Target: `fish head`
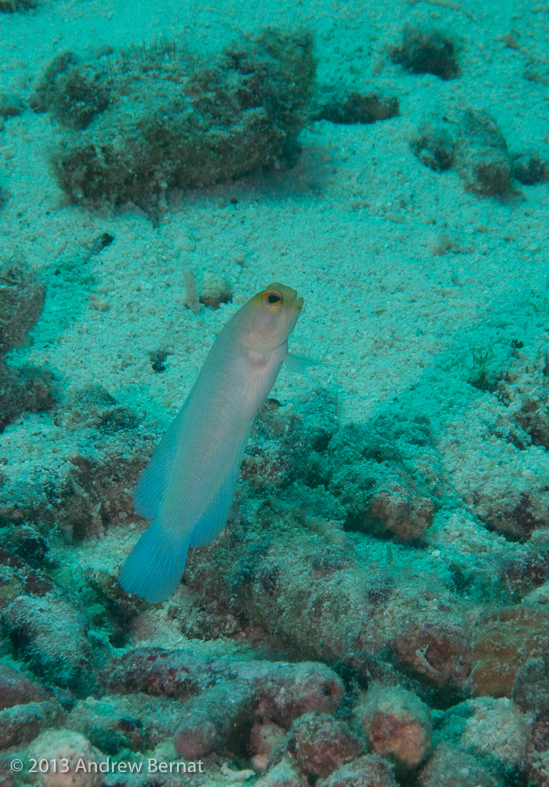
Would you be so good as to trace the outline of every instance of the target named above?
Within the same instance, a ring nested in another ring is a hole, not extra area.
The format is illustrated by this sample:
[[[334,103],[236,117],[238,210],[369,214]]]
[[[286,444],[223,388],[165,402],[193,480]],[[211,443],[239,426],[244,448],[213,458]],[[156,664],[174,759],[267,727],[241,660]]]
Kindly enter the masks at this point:
[[[265,289],[255,295],[243,308],[245,319],[243,332],[241,338],[242,344],[249,349],[266,352],[275,350],[286,342],[296,323],[305,299],[298,297],[296,290],[277,282],[273,282]]]

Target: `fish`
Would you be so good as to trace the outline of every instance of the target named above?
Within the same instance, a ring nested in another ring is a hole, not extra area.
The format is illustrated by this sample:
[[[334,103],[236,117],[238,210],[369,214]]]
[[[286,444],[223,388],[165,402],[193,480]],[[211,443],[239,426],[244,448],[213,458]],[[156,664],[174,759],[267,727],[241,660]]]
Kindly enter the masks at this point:
[[[123,589],[155,604],[164,601],[176,591],[185,569],[188,549],[204,546],[214,540],[225,526],[244,453],[255,415],[266,399],[285,361],[291,360],[288,350],[288,339],[295,326],[304,302],[294,289],[274,281],[243,305],[226,324],[215,340],[192,389],[178,414],[162,438],[137,483],[133,498],[135,511],[142,517],[152,521],[129,554],[122,568],[119,581]]]

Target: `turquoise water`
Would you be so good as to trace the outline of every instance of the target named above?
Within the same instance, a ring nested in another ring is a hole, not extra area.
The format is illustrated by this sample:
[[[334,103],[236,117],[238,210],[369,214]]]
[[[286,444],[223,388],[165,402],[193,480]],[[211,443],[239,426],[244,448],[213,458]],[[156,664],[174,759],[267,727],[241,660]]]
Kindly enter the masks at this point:
[[[0,783],[4,785],[256,785],[260,787],[395,787],[545,785],[548,779],[549,491],[547,208],[549,204],[547,6],[432,2],[377,3],[303,2],[249,6],[0,0]]]

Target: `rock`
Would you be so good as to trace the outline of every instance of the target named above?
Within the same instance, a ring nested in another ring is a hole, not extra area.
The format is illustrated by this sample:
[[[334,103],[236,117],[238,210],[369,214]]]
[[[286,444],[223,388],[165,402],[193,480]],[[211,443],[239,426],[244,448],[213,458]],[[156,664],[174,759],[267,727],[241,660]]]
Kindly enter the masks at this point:
[[[62,716],[61,708],[53,699],[40,702],[31,701],[24,704],[12,706],[0,711],[0,749],[9,749],[16,746],[22,746],[33,740],[43,731],[58,724]]]
[[[387,635],[389,640],[388,646],[393,655],[394,662],[406,674],[411,670],[422,680],[435,687],[445,687],[451,691],[465,692],[473,658],[471,625],[464,610],[448,601],[448,605],[433,614],[426,605],[420,610],[406,597],[401,587],[398,592],[394,591],[386,608],[386,615],[390,616],[391,622]]]
[[[311,120],[315,121],[324,120],[338,124],[369,124],[399,115],[399,102],[397,97],[385,98],[380,96],[376,93],[361,93],[338,86],[320,88],[315,97],[314,103],[310,113]]]
[[[496,699],[489,697],[481,697],[456,705],[446,712],[444,722],[437,731],[437,737],[442,741],[447,742],[451,741],[461,749],[474,755],[488,766],[494,767],[509,779],[523,770],[532,731],[532,718],[520,712],[513,702],[506,698]]]
[[[82,734],[66,729],[46,731],[30,744],[26,751],[27,762],[31,759],[39,761],[46,760],[50,763],[45,772],[40,772],[38,776],[38,784],[42,787],[95,787],[102,782],[101,774],[89,763],[95,763],[98,767],[103,761],[103,757],[89,742]],[[66,761],[66,770],[59,767],[60,761]]]
[[[549,610],[541,606],[515,605],[501,608],[493,614],[487,611],[477,619],[473,650],[473,669],[469,678],[469,690],[476,696],[513,697],[521,709],[525,704],[518,699],[518,687],[525,674],[529,660],[540,651],[549,647]],[[531,682],[531,691],[543,684]]]
[[[220,750],[228,746],[232,742],[242,738],[249,730],[250,707],[254,700],[253,689],[247,681],[232,680],[222,682],[218,685],[204,691],[187,701],[181,713],[181,720],[177,729],[174,743],[177,754],[183,759],[192,761],[200,759],[213,751]]]
[[[429,709],[415,694],[400,687],[385,686],[379,683],[371,683],[366,694],[355,709],[355,717],[371,742],[376,753],[394,761],[399,768],[409,770],[414,768],[424,759],[430,748],[432,729]]]
[[[252,755],[252,761],[256,767],[262,770],[266,770],[269,756],[276,748],[282,744],[286,737],[286,733],[283,727],[268,721],[256,719],[252,727],[249,744],[249,751]]]
[[[45,297],[45,286],[20,258],[9,258],[5,252],[0,259],[0,358],[8,352],[22,343],[28,332],[38,320],[43,308]]]
[[[28,594],[41,598],[50,592],[53,587],[53,581],[44,573],[32,568],[23,560],[8,550],[0,549],[0,611],[4,611],[14,601],[23,594]]]
[[[38,570],[50,562],[50,549],[46,540],[33,526],[26,524],[17,525],[11,524],[0,529],[0,548],[7,551],[13,555],[18,557],[26,564]]]
[[[180,701],[158,697],[152,697],[142,694],[134,695],[107,695],[98,699],[89,697],[76,703],[66,719],[64,726],[84,735],[90,743],[105,754],[113,757],[123,750],[130,750],[138,752],[155,749],[160,743],[173,739],[183,711],[185,707]]]
[[[526,765],[526,771],[531,776],[531,781],[540,787],[548,787],[549,783],[549,711],[543,711],[537,715],[533,725],[532,735]]]
[[[533,185],[540,182],[546,182],[549,178],[549,165],[545,163],[537,152],[533,151],[527,151],[527,152],[515,154],[511,159],[512,173],[513,177],[521,183],[525,185]]]
[[[93,681],[90,646],[86,635],[88,626],[86,619],[65,601],[46,597],[18,596],[3,614],[6,628],[17,655],[23,659],[35,673],[63,688],[71,689],[77,693],[89,691]]]
[[[370,754],[356,759],[352,762],[342,766],[327,777],[319,779],[316,783],[316,787],[397,787],[397,783],[393,775],[391,766],[379,756]]]
[[[35,93],[33,104],[37,110],[50,109],[63,125],[73,130],[51,159],[60,185],[74,203],[99,203],[104,199],[115,204],[130,201],[152,207],[165,197],[166,189],[207,186],[267,167],[278,166],[295,155],[297,135],[304,123],[315,70],[310,34],[284,34],[269,28],[257,37],[248,36],[226,49],[223,54],[204,63],[190,57],[186,49],[173,42],[162,42],[146,48],[134,47],[122,53],[109,50],[94,61],[82,62],[72,53],[63,53],[50,64]]]
[[[25,11],[36,7],[37,4],[32,0],[0,0],[0,13],[14,13],[20,11]]]
[[[454,164],[455,159],[456,143],[453,137],[445,127],[427,124],[420,127],[418,135],[410,144],[414,153],[427,167],[437,172],[441,172],[450,169]]]
[[[495,120],[488,112],[469,108],[464,114],[461,124],[456,157],[456,167],[465,182],[466,189],[484,196],[504,197],[509,194],[511,187],[511,162],[505,139]]]
[[[549,787],[549,751],[547,751],[534,753],[530,756],[527,771],[529,778],[530,776],[531,783],[536,785],[536,787]]]
[[[94,388],[71,393],[53,415],[53,425],[35,435],[29,447],[31,425],[22,424],[17,436],[35,467],[31,479],[28,470],[20,461],[16,439],[12,439],[2,452],[4,478],[0,490],[0,517],[11,523],[32,523],[47,538],[53,527],[70,541],[78,542],[91,535],[103,537],[106,526],[120,523],[133,514],[132,491],[153,450],[157,435],[147,431],[133,411],[121,405],[103,389]],[[54,438],[65,444],[62,453],[54,443]]]
[[[127,694],[141,692],[154,696],[163,696],[186,700],[227,679],[227,691],[231,685],[231,681],[238,680],[251,687],[253,698],[253,715],[260,716],[288,728],[296,718],[309,711],[333,711],[338,707],[343,697],[343,686],[333,671],[323,665],[305,662],[298,664],[256,661],[235,661],[216,659],[214,667],[209,659],[193,656],[183,651],[174,650],[170,651],[159,648],[136,648],[125,655],[113,660],[102,673],[101,682],[110,692]]]
[[[305,776],[298,771],[288,760],[284,760],[269,770],[269,772],[262,777],[256,782],[255,787],[308,787],[309,783]]]
[[[21,98],[15,94],[2,92],[0,95],[0,116],[5,119],[10,116],[15,116],[20,115],[23,110],[23,102]]]
[[[440,787],[441,783],[445,787],[492,787],[503,787],[504,782],[497,779],[483,763],[473,756],[457,748],[441,743],[435,749],[432,756],[420,772],[418,780],[419,787]]]
[[[549,715],[549,653],[545,649],[544,652],[535,653],[520,666],[516,674],[516,678],[512,692],[512,698],[519,708],[525,712],[531,711],[537,714]]]
[[[455,42],[438,30],[406,26],[403,31],[401,45],[390,48],[390,55],[393,62],[401,65],[408,70],[416,74],[431,73],[445,80],[453,79],[459,76],[461,72],[457,58],[457,46]]]
[[[545,340],[544,336],[539,350],[527,353],[521,353],[512,360],[508,368],[503,371],[498,380],[496,391],[497,398],[506,406],[509,418],[525,431],[534,445],[549,449],[549,396],[547,389],[548,360]]]
[[[544,604],[548,602],[549,582],[549,544],[547,540],[548,533],[545,529],[534,531],[519,553],[506,559],[501,567],[501,574],[504,585],[513,599],[526,601],[532,603]]]
[[[233,299],[233,291],[229,283],[224,279],[214,274],[210,273],[205,275],[200,290],[199,303],[215,310],[220,308],[220,304],[231,303]]]
[[[406,427],[388,423],[380,420],[368,428],[352,426],[341,429],[329,445],[325,481],[328,491],[341,502],[347,513],[346,528],[383,536],[391,535],[408,542],[420,539],[432,524],[435,508],[432,496],[420,475],[414,472],[404,457],[410,446],[402,446],[402,452],[396,448],[400,441],[405,444],[410,438],[403,433]],[[427,432],[412,437],[425,447],[425,454],[433,454]],[[437,461],[436,456],[429,456],[431,460]]]
[[[359,756],[363,751],[363,744],[342,722],[338,722],[328,714],[322,713],[306,713],[295,721],[291,729],[288,746],[288,751],[299,765],[303,772],[309,776],[326,776],[343,764]]]
[[[45,297],[45,287],[25,263],[15,254],[11,257],[5,251],[0,257],[0,432],[23,412],[42,412],[53,408],[57,401],[56,381],[50,372],[30,366],[15,369],[5,365],[4,355],[21,344],[25,339],[26,335],[39,318],[43,308]]]
[[[180,757],[192,760],[236,745],[235,741],[243,742],[255,725],[273,725],[284,730],[289,728],[294,720],[311,711],[330,712],[337,708],[343,697],[343,688],[335,673],[323,665],[303,663],[295,665],[278,662],[214,660],[193,656],[184,651],[168,651],[158,648],[137,648],[112,661],[103,672],[101,682],[106,691],[129,695],[143,693],[150,698],[161,697],[181,701],[174,746]],[[257,746],[257,731],[253,743],[250,739],[249,748]],[[147,730],[149,722],[143,721],[143,729]]]
[[[32,702],[42,702],[49,698],[48,692],[39,684],[32,681],[23,673],[19,670],[5,664],[0,663],[0,711],[18,705],[23,705]]]
[[[23,413],[37,413],[44,412],[54,409],[58,400],[58,386],[54,375],[47,370],[38,368],[28,365],[18,369],[7,367],[0,359],[0,433],[9,424],[16,420]]]

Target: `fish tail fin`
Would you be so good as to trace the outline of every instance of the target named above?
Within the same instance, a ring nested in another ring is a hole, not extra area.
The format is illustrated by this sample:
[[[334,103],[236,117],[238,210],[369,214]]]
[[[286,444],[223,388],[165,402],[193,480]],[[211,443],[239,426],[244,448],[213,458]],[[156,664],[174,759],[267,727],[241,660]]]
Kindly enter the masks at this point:
[[[190,537],[182,535],[181,530],[165,529],[156,518],[142,535],[127,558],[122,568],[119,581],[123,589],[129,593],[134,593],[152,603],[162,602],[171,596],[177,588],[181,580],[185,566]]]

